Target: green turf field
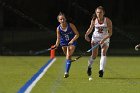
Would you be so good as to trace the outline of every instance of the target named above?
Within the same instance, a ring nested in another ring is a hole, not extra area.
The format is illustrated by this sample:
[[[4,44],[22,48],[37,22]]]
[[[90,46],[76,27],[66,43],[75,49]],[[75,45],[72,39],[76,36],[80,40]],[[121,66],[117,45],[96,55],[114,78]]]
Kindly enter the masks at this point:
[[[99,78],[98,75],[99,65],[99,61],[100,57],[99,57],[95,60],[94,67],[92,70],[93,72],[93,80],[89,81],[86,73],[88,57],[83,57],[76,62],[72,64],[70,72],[70,77],[68,78],[63,78],[65,64],[64,63],[65,57],[56,57],[56,59],[55,63],[51,66],[43,77],[37,82],[36,86],[32,89],[31,93],[140,93],[140,57],[107,57],[107,62],[105,70],[105,73],[103,78]],[[49,57],[41,56],[27,56],[29,57],[21,56],[1,56],[0,59],[0,93],[15,93],[33,76],[49,59]]]

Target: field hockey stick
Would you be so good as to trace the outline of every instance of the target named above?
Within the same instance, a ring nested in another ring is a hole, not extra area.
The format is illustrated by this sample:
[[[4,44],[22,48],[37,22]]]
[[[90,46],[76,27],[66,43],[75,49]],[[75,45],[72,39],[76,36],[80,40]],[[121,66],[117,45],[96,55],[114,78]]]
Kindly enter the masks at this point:
[[[77,60],[83,56],[87,54],[85,53],[88,53],[97,48],[100,44],[98,43],[96,44],[91,48],[85,52],[81,54],[81,55],[77,57],[73,60],[70,61],[73,62]]]
[[[46,52],[52,50],[56,48],[57,47],[52,47],[54,48],[50,48],[39,51],[35,52],[34,55],[38,55]]]
[[[90,49],[85,52],[90,52],[96,48],[101,44],[98,43],[95,45]]]
[[[139,44],[135,46],[135,50],[138,51],[140,50],[140,44]]]

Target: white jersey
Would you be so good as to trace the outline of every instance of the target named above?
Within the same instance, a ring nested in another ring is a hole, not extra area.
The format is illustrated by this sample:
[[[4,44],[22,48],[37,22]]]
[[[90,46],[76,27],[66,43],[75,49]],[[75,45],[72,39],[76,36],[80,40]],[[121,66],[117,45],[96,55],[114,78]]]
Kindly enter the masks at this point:
[[[106,18],[105,16],[103,23],[99,23],[97,17],[95,20],[94,33],[93,31],[92,40],[95,42],[97,42],[101,40],[105,37],[108,36],[108,30],[107,25]],[[108,40],[109,40],[109,39],[108,38]]]

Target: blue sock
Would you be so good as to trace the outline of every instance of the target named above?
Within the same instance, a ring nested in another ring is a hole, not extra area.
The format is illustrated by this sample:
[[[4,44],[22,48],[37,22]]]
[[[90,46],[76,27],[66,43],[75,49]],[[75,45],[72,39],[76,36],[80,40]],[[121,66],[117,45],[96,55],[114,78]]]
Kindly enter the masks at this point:
[[[65,70],[66,68],[65,72],[68,73],[69,73],[69,71],[71,66],[71,62],[68,58],[66,61],[66,66]]]

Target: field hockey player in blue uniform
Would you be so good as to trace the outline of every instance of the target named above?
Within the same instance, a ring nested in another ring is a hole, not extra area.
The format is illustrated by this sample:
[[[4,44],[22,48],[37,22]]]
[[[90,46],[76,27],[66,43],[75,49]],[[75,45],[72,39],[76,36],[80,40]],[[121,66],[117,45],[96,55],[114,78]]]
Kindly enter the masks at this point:
[[[70,23],[69,24],[66,20],[66,18],[64,14],[60,12],[58,16],[57,17],[58,22],[60,23],[56,30],[57,36],[57,38],[56,42],[55,47],[58,47],[60,43],[60,47],[61,46],[63,51],[66,56],[66,63],[64,77],[65,78],[69,77],[69,72],[71,65],[71,58],[75,50],[75,48],[77,44],[76,40],[78,39],[79,35],[79,33],[77,29],[74,24]]]

